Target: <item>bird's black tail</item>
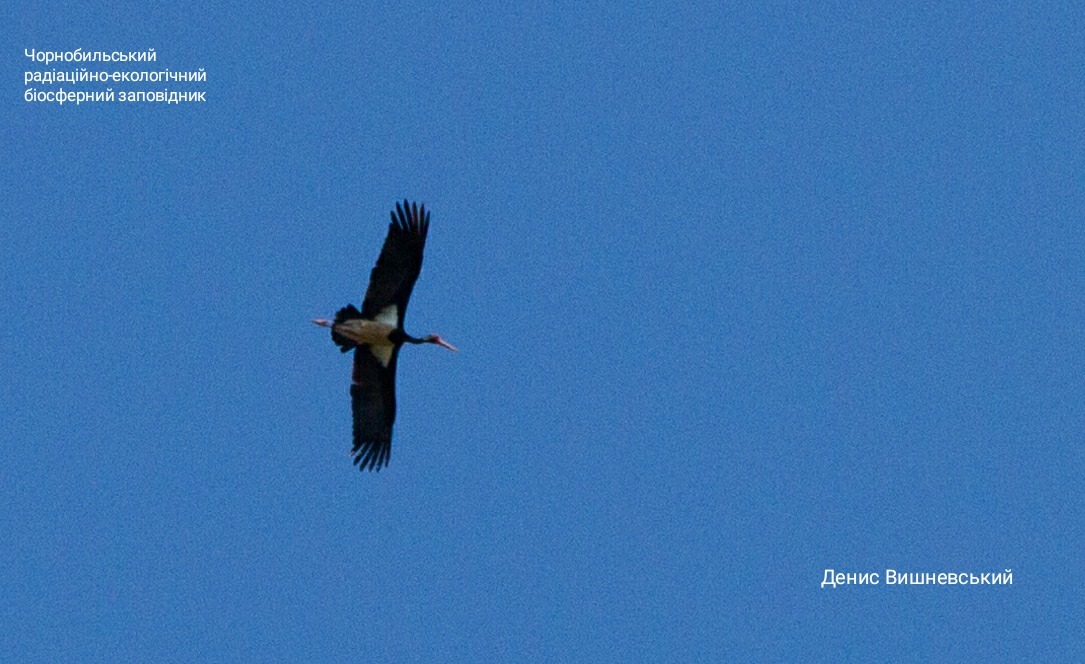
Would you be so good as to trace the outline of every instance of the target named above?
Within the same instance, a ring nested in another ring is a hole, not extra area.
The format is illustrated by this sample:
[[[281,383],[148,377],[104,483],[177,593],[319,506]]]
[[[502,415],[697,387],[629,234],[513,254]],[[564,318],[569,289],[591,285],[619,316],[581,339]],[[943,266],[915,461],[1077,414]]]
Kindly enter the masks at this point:
[[[341,309],[335,315],[331,334],[333,342],[338,346],[341,352],[345,353],[357,347],[355,342],[341,335],[336,333],[334,326],[348,320],[357,319],[362,318],[362,313],[354,306],[349,304]]]

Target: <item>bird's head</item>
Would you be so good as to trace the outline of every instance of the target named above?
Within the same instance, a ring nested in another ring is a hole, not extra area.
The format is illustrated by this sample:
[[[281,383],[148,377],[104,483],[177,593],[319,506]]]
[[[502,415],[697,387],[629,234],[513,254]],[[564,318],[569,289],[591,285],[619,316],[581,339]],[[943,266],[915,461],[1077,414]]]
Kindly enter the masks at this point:
[[[458,348],[447,342],[439,336],[435,334],[430,334],[422,338],[422,342],[435,344],[455,352],[459,352]]]

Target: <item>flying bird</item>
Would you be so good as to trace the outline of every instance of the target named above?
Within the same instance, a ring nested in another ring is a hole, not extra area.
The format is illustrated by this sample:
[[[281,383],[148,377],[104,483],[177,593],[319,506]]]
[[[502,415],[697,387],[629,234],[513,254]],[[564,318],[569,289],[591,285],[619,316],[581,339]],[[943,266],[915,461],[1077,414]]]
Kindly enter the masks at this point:
[[[404,331],[404,318],[411,292],[420,272],[430,216],[423,205],[409,204],[406,200],[391,213],[391,222],[379,257],[372,271],[361,310],[350,304],[338,310],[333,321],[314,319],[315,324],[330,328],[332,340],[342,352],[355,351],[350,391],[353,419],[353,461],[361,469],[378,470],[389,461],[393,425],[396,415],[395,376],[399,351],[405,343],[417,344],[432,343],[454,351],[459,350],[434,333],[417,339]]]

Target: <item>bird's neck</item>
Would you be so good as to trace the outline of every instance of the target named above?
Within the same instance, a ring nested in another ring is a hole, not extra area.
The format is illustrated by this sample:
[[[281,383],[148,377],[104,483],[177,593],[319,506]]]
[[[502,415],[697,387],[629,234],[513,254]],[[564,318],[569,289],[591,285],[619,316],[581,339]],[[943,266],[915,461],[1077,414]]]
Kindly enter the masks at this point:
[[[389,341],[395,344],[407,343],[416,344],[424,343],[424,340],[419,338],[414,337],[408,334],[403,330],[398,328],[389,333],[388,337]]]

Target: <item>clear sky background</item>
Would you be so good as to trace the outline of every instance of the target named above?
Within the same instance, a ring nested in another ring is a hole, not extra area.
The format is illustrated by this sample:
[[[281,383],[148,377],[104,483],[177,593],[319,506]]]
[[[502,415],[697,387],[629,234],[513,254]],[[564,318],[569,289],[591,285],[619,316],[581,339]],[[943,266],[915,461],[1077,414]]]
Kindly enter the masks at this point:
[[[0,660],[113,662],[864,661],[1069,661],[1082,658],[1085,386],[1085,195],[1085,12],[1077,2],[564,3],[359,3],[359,7],[290,3],[58,3],[17,0],[0,10],[0,297]],[[399,409],[390,467],[360,474],[350,462],[349,362],[309,320],[361,299],[394,203],[406,197],[433,209],[429,246],[406,325],[415,335],[438,331],[463,351],[407,347],[399,363]],[[205,104],[27,104],[25,89],[104,90],[105,84],[22,85],[25,71],[73,71],[84,65],[31,63],[23,50],[157,51],[156,63],[90,65],[110,71],[206,69],[206,84],[113,83],[113,90],[205,90]],[[1012,573],[1012,586],[885,586],[884,572]],[[825,569],[881,575],[879,586],[820,587]]]

